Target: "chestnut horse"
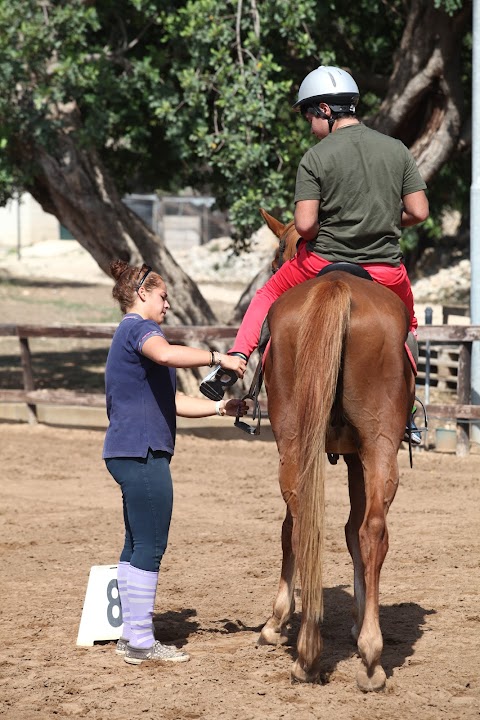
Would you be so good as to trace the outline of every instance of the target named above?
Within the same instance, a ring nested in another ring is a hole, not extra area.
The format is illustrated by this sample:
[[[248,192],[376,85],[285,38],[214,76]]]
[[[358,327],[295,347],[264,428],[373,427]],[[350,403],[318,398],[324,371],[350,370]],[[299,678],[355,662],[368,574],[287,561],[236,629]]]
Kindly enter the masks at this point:
[[[261,631],[259,643],[275,644],[286,641],[283,629],[293,614],[295,577],[298,568],[301,583],[302,615],[297,644],[298,658],[292,666],[292,679],[313,682],[319,678],[322,643],[320,628],[323,613],[322,564],[324,529],[324,485],[327,454],[342,455],[347,466],[351,510],[345,527],[346,541],[354,566],[354,622],[352,631],[362,662],[357,674],[357,684],[363,692],[384,688],[386,676],[380,662],[383,644],[379,620],[379,576],[388,547],[386,516],[399,482],[397,455],[414,399],[414,376],[404,348],[409,326],[408,312],[401,300],[390,290],[376,283],[339,271],[333,271],[323,276],[309,280],[285,292],[272,306],[268,316],[271,340],[264,367],[270,421],[280,456],[279,483],[287,507],[282,529],[283,559],[279,587],[271,616]],[[286,226],[262,211],[269,226],[279,238],[285,260],[295,253],[298,236],[291,223]]]

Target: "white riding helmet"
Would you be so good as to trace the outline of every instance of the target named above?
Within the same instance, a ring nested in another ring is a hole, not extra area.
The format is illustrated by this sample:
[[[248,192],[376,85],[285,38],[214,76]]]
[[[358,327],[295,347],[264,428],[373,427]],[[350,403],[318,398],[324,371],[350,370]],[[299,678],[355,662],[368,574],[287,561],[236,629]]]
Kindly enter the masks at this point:
[[[330,106],[332,112],[349,112],[354,113],[359,97],[359,90],[355,81],[349,73],[337,67],[327,66],[320,66],[305,77],[300,86],[296,103],[292,107],[297,110],[308,102],[316,103],[324,102]]]

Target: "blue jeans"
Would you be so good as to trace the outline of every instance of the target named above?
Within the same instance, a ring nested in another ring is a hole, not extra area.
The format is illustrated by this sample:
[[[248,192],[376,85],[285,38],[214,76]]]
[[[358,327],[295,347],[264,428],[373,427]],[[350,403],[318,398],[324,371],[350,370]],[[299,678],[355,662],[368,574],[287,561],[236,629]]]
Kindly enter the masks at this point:
[[[125,528],[125,541],[119,561],[128,562],[135,567],[147,571],[158,572],[162,558],[167,546],[173,501],[173,489],[169,463],[171,458],[169,453],[149,450],[147,458],[127,457],[108,458],[105,462],[109,472],[120,486],[122,493]]]

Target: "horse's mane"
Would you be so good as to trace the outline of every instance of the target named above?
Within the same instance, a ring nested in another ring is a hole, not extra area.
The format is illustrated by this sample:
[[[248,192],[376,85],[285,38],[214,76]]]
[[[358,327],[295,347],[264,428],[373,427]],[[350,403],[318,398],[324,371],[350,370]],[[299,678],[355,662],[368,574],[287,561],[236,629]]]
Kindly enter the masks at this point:
[[[276,250],[274,258],[272,262],[272,271],[275,273],[282,264],[294,257],[297,250],[297,246],[300,236],[295,227],[293,220],[285,226],[281,235],[279,235],[279,244]]]

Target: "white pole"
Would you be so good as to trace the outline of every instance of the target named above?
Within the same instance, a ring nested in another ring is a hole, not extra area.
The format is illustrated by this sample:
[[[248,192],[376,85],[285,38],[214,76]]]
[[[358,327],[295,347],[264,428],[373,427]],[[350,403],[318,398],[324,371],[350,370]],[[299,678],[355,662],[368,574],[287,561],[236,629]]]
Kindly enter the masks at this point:
[[[17,260],[21,261],[21,194],[18,190],[16,194],[17,212]]]
[[[470,247],[471,269],[471,293],[470,297],[471,323],[475,325],[480,324],[480,46],[480,0],[473,0],[472,85],[472,180],[470,196]],[[472,349],[472,404],[480,404],[480,342],[474,342]],[[480,424],[472,425],[472,440],[480,443]]]
[[[470,322],[474,325],[480,325],[480,46],[480,0],[473,0],[472,85],[472,184],[470,190],[470,250],[471,272],[470,301]],[[475,406],[480,404],[480,343],[474,341],[472,349],[472,402]],[[472,440],[480,443],[480,426],[478,423],[472,426]]]

